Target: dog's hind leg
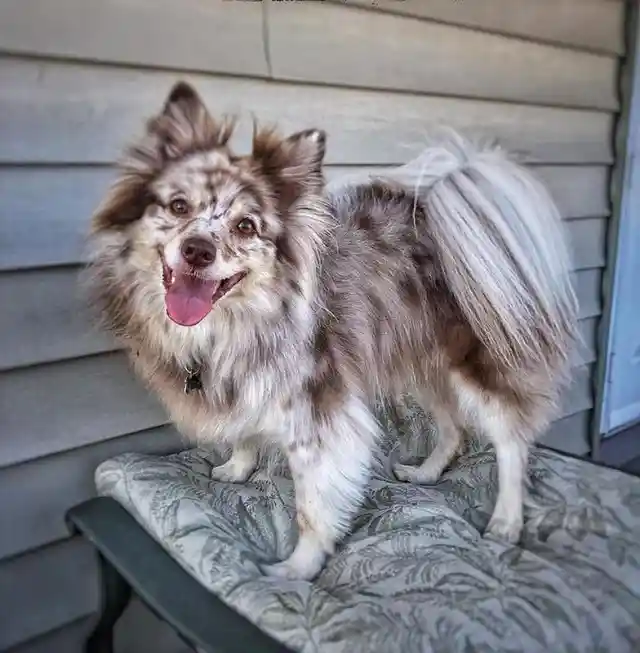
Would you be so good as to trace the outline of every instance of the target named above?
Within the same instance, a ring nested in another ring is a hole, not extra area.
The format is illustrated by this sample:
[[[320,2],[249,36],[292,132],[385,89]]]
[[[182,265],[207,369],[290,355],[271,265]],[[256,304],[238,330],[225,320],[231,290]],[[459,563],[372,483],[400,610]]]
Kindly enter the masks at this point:
[[[462,434],[451,412],[443,406],[433,401],[429,406],[436,425],[436,444],[430,455],[418,466],[414,466],[396,463],[393,468],[395,475],[399,480],[423,484],[429,484],[437,482],[444,471],[459,451],[462,440]]]
[[[311,419],[311,433],[308,420],[306,434],[299,423],[293,431],[287,446],[287,455],[295,487],[297,519],[299,534],[298,541],[292,553],[285,561],[263,567],[265,574],[293,579],[312,579],[321,571],[327,556],[333,553],[336,544],[350,528],[352,518],[361,502],[365,486],[369,478],[373,447],[379,435],[379,427],[374,417],[364,403],[352,397],[340,410],[332,414]]]
[[[493,512],[484,534],[515,544],[519,540],[523,525],[523,504],[528,458],[529,443],[533,438],[533,433],[518,410],[498,398],[488,395],[469,384],[461,383],[458,387],[460,404],[466,408],[465,412],[468,418],[484,437],[488,439],[495,449],[498,473],[498,493]]]
[[[527,440],[520,431],[512,427],[511,420],[498,418],[483,425],[483,433],[495,447],[498,471],[498,493],[496,503],[485,533],[492,536],[510,543],[515,543],[519,540],[523,526],[523,512],[524,490],[527,468],[529,447]]]

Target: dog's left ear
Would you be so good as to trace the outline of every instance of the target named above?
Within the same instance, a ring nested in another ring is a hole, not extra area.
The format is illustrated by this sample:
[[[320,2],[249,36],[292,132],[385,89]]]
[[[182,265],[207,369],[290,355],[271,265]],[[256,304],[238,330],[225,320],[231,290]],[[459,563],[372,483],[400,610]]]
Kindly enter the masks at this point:
[[[326,133],[319,129],[310,129],[294,133],[282,142],[283,167],[280,173],[285,177],[295,177],[301,174],[321,175],[326,148]]]
[[[274,129],[258,129],[254,123],[254,131],[252,153],[252,157],[264,173],[278,186],[283,184],[303,188],[312,188],[323,184],[322,168],[325,152],[326,134],[323,130],[311,129],[297,132],[282,140]]]

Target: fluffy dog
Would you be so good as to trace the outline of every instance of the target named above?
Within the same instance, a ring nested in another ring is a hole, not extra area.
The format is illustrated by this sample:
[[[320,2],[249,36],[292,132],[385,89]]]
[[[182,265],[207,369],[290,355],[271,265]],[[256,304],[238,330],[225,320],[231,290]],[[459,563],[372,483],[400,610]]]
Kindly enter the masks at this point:
[[[427,484],[437,480],[460,446],[462,428],[477,428],[496,448],[500,489],[487,532],[510,542],[518,541],[523,523],[523,491],[529,443],[548,426],[568,371],[568,359],[576,331],[576,304],[569,278],[568,256],[557,210],[542,185],[524,168],[512,162],[496,147],[477,148],[456,135],[425,150],[412,166],[421,172],[419,189],[382,179],[347,186],[332,194],[326,191],[323,176],[325,133],[315,128],[283,138],[273,130],[255,130],[251,154],[239,157],[228,146],[234,124],[213,119],[193,88],[182,82],[173,87],[160,114],[149,120],[145,134],[122,161],[119,177],[92,218],[90,275],[92,291],[108,327],[122,340],[135,370],[159,396],[180,431],[199,440],[224,443],[233,449],[229,460],[212,471],[213,479],[242,483],[254,470],[260,443],[273,443],[286,455],[295,485],[299,540],[290,558],[265,568],[266,573],[291,578],[314,578],[349,527],[366,485],[380,431],[371,409],[375,402],[409,393],[436,418],[440,435],[433,454],[419,466],[396,465],[399,479]]]

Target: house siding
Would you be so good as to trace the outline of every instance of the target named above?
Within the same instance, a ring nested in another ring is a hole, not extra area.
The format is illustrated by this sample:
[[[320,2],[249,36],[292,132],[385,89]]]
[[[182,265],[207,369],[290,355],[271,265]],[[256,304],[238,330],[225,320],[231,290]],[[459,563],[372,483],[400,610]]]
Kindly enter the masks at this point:
[[[579,298],[584,347],[574,355],[573,384],[564,397],[561,414],[543,441],[571,453],[587,453],[601,306],[601,287],[610,212],[609,184],[614,128],[619,105],[617,86],[623,43],[624,2],[611,0],[475,0],[472,4],[441,0],[377,3],[361,0],[313,3],[140,0],[4,0],[0,5],[0,301],[4,308],[0,329],[0,412],[3,431],[0,440],[0,523],[0,651],[78,652],[98,601],[93,554],[83,542],[69,537],[62,517],[67,508],[93,494],[93,470],[101,460],[124,451],[168,452],[183,444],[155,399],[135,380],[112,339],[91,326],[76,278],[83,262],[87,220],[113,176],[113,165],[124,143],[140,130],[143,120],[159,106],[178,77],[193,81],[215,113],[240,111],[244,118],[235,143],[245,149],[250,139],[250,112],[289,131],[315,125],[328,129],[327,175],[400,164],[419,151],[423,137],[434,123],[445,122],[464,130],[496,136],[530,163],[548,185],[564,216],[574,251],[573,279]],[[136,650],[140,629],[156,622],[140,605],[134,606],[118,642],[119,652]]]

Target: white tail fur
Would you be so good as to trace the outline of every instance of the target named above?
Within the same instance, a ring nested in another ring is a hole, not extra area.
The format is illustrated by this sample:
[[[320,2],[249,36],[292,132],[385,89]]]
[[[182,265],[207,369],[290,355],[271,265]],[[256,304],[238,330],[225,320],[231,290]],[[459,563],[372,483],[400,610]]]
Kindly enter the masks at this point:
[[[509,159],[499,146],[483,146],[474,144],[449,130],[443,137],[406,165],[384,172],[383,177],[403,183],[415,183],[416,203],[420,202],[426,213],[430,232],[439,246],[446,275],[457,301],[474,331],[496,359],[506,365],[520,369],[541,365],[553,374],[559,374],[576,339],[577,303],[570,281],[570,260],[563,226],[557,208],[545,188],[529,170]],[[329,190],[357,179],[346,179],[333,182]]]
[[[546,367],[555,372],[566,362],[576,337],[577,303],[570,280],[570,260],[564,230],[558,210],[546,189],[529,170],[509,159],[499,146],[478,146],[453,133],[440,143],[428,148],[403,168],[417,170],[416,193],[426,212],[430,230],[439,246],[446,274],[455,297],[476,334],[496,357],[507,365],[521,368],[529,363]]]

